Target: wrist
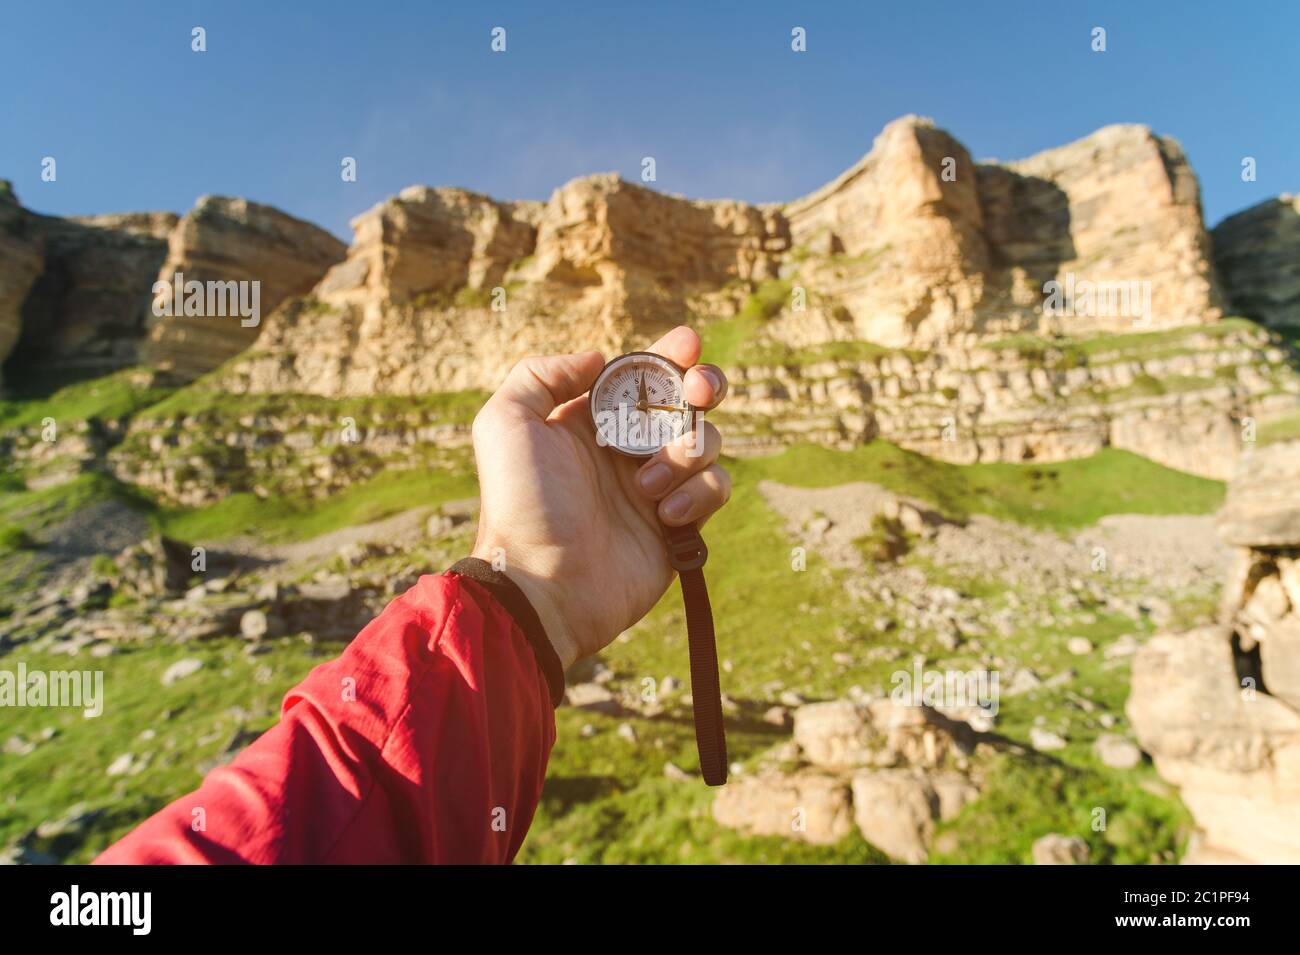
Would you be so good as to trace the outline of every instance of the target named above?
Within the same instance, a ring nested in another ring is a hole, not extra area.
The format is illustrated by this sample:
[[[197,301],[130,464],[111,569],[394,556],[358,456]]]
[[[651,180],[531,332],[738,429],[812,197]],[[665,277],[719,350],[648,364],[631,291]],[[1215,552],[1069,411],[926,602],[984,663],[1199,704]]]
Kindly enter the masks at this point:
[[[494,570],[508,578],[523,593],[537,615],[548,640],[566,671],[580,657],[572,630],[568,625],[561,610],[558,584],[548,576],[506,559],[507,548],[502,545],[478,541],[469,556],[487,562]]]

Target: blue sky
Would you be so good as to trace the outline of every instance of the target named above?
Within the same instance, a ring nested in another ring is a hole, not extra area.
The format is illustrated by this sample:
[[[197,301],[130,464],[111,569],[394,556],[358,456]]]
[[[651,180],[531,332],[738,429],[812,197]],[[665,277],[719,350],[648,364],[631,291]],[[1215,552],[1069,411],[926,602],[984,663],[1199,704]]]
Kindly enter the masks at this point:
[[[6,8],[0,37],[0,178],[12,179],[23,203],[44,213],[75,214],[151,209],[186,210],[203,193],[234,194],[273,204],[349,238],[349,218],[409,184],[460,185],[503,198],[542,198],[571,177],[610,169],[636,180],[643,155],[657,159],[657,189],[693,197],[788,201],[816,188],[862,156],[883,124],[905,112],[931,116],[980,158],[1016,159],[1076,139],[1109,122],[1143,122],[1183,143],[1200,177],[1208,222],[1279,193],[1300,191],[1300,127],[1293,104],[1300,85],[1300,3],[1122,2],[595,3],[271,2],[44,2]],[[358,159],[358,182],[344,183],[338,173],[344,155]],[[493,26],[506,27],[507,52],[495,55],[488,47]],[[807,28],[808,52],[790,51],[791,27]],[[1257,158],[1258,181],[1240,181],[1242,156]],[[57,183],[39,179],[43,156],[58,160]],[[191,52],[190,30],[206,28],[208,52]],[[1089,49],[1093,26],[1107,29],[1107,52]]]

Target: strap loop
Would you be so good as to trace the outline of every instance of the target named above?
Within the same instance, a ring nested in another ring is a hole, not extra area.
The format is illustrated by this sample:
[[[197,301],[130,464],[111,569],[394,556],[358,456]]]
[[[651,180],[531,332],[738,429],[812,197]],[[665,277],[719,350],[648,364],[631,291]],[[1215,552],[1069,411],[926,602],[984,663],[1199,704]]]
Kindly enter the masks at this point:
[[[670,564],[679,572],[701,569],[708,558],[708,549],[700,535],[696,524],[693,522],[677,527],[662,526],[667,545]]]

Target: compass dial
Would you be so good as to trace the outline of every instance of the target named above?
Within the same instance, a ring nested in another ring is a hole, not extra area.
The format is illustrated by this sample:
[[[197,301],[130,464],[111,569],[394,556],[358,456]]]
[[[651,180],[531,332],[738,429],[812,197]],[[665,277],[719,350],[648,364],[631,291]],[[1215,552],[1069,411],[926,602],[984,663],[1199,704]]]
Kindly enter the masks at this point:
[[[683,370],[664,357],[646,352],[634,352],[616,358],[605,366],[590,391],[590,406],[599,444],[631,456],[648,457],[693,427],[695,411],[684,399]]]

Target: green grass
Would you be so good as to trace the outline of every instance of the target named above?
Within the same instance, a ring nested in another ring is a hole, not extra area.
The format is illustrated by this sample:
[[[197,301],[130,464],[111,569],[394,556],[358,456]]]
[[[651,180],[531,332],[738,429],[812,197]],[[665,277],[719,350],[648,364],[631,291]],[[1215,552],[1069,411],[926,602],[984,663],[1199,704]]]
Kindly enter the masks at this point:
[[[116,500],[144,513],[151,511],[151,505],[147,498],[108,475],[98,472],[86,472],[69,481],[38,490],[0,492],[0,521],[20,526],[29,532],[42,530],[70,516],[85,507],[107,500]]]
[[[843,590],[845,574],[808,552],[806,570],[794,569],[794,543],[756,488],[762,479],[811,488],[865,480],[925,501],[954,519],[980,512],[1042,528],[1071,531],[1110,513],[1209,513],[1221,503],[1224,487],[1116,450],[1060,464],[946,464],[878,441],[846,452],[802,444],[771,457],[726,461],[734,477],[734,499],[704,530],[712,555],[707,569],[725,692],[741,709],[728,723],[732,759],[752,766],[767,748],[789,737],[760,720],[778,684],[812,699],[842,696],[853,686],[886,685],[899,664],[871,654],[881,648],[945,655],[925,641],[904,645],[896,631],[877,633],[870,623],[887,609],[852,601]],[[104,668],[108,708],[98,721],[64,710],[13,710],[4,733],[32,738],[50,726],[57,734],[28,756],[0,754],[0,791],[10,795],[0,822],[0,846],[80,801],[102,811],[85,840],[67,847],[70,861],[85,861],[148,814],[199,784],[198,763],[215,755],[238,728],[258,731],[274,723],[283,692],[338,649],[277,640],[265,656],[247,657],[234,637],[183,646],[130,646],[105,660],[9,652],[3,665],[51,669]],[[1040,714],[1069,736],[1069,747],[1051,756],[1001,757],[991,766],[985,796],[941,828],[940,862],[1026,862],[1033,839],[1050,831],[1082,835],[1101,862],[1170,861],[1183,842],[1190,821],[1176,800],[1147,792],[1156,778],[1148,765],[1121,774],[1100,766],[1090,750],[1098,729],[1069,698],[1081,692],[1122,724],[1128,667],[1103,669],[1099,654],[1081,660],[1063,650],[1064,629],[1045,630],[1027,618],[1011,638],[990,634],[982,652],[1028,660],[1043,677],[1069,667],[1078,671],[1071,685],[1002,701],[998,731],[1022,744]],[[562,709],[543,799],[519,861],[875,863],[885,858],[855,834],[828,848],[742,835],[715,824],[709,810],[715,793],[698,783],[665,780],[664,763],[698,769],[689,707],[671,696],[662,717],[612,716]],[[168,535],[191,542],[252,535],[265,542],[303,539],[477,492],[467,456],[454,468],[388,469],[327,498],[232,496],[204,509],[160,508],[104,474],[90,473],[46,490],[26,491],[10,480],[0,492],[0,525],[32,534],[96,501],[115,498],[142,510]],[[156,418],[201,415],[203,429],[245,415],[387,416],[419,413],[468,421],[483,396],[468,394],[335,401],[307,396],[231,396],[201,381],[150,405],[119,402],[112,388],[58,398],[67,407],[130,408]],[[601,655],[622,687],[689,675],[680,593],[675,585],[646,619]],[[753,316],[705,324],[705,359],[722,363],[712,347],[741,354],[763,319]],[[1007,599],[1004,584],[992,578],[965,580],[918,565],[928,578],[993,606]],[[1089,626],[1067,626],[1100,646],[1139,626],[1098,610]],[[200,673],[166,689],[157,680],[168,664],[189,655],[208,663]],[[140,775],[107,777],[106,765],[126,751],[152,756]],[[40,551],[8,550],[0,569],[35,559]],[[1107,830],[1091,830],[1092,809],[1107,810]],[[636,729],[636,743],[616,735],[623,721]]]
[[[1139,783],[1156,779],[1151,769],[1130,774],[1133,778],[1086,768],[1032,753],[1022,757],[1000,756],[991,772],[988,790],[956,819],[941,826],[935,842],[947,848],[932,852],[931,862],[943,864],[1030,864],[1032,842],[1049,833],[1078,836],[1088,843],[1092,864],[1167,864],[1176,861],[1192,829],[1190,814],[1176,801],[1149,793]]]
[[[45,417],[53,418],[62,429],[72,422],[93,419],[113,420],[129,416],[169,395],[171,389],[163,387],[141,388],[131,380],[141,375],[138,370],[128,369],[104,376],[51,387],[36,382],[20,383],[7,382],[15,398],[0,402],[0,429],[6,429],[40,425]]]
[[[148,408],[146,417],[154,420],[185,416],[235,419],[246,415],[283,416],[312,415],[334,419],[349,415],[361,422],[378,418],[390,418],[409,415],[421,415],[455,423],[469,423],[487,398],[486,392],[472,390],[412,396],[386,395],[340,399],[301,394],[232,394],[213,387],[208,380],[201,379]]]
[[[739,364],[751,366],[782,366],[790,368],[802,368],[821,362],[870,362],[890,354],[904,354],[915,360],[921,356],[921,352],[906,350],[894,349],[874,343],[860,340],[829,342],[797,349],[783,344],[774,343],[743,348],[739,354]]]
[[[1109,513],[1212,513],[1222,503],[1224,484],[1166,468],[1140,456],[1116,449],[1106,449],[1088,458],[1049,464],[982,463],[971,465],[947,464],[879,440],[847,451],[837,451],[813,445],[795,446],[775,456],[735,462],[735,468],[780,482],[799,486],[822,487],[861,480],[877,483],[892,491],[925,500],[950,517],[961,519],[976,512],[1033,526],[1063,530],[1088,526]]]
[[[37,546],[35,541],[24,527],[11,524],[1,524],[0,529],[0,553],[18,550],[31,550]]]
[[[351,526],[371,522],[409,509],[477,495],[477,483],[472,473],[427,468],[402,471],[387,471],[322,500],[287,498],[260,498],[250,493],[234,493],[216,504],[202,508],[160,508],[157,519],[161,531],[183,541],[215,541],[249,534],[267,542],[302,540]]]
[[[792,286],[788,280],[778,279],[765,279],[759,284],[741,307],[738,317],[752,319],[761,323],[774,317],[784,309],[789,302]]]
[[[739,363],[739,357],[747,345],[757,337],[762,327],[762,321],[757,318],[739,315],[731,318],[709,320],[699,324],[697,328],[702,340],[701,360],[726,368],[736,367]]]
[[[216,756],[236,729],[264,730],[277,721],[281,696],[316,664],[338,653],[338,647],[309,648],[292,640],[275,641],[269,653],[248,658],[239,640],[220,640],[197,644],[131,647],[104,659],[16,651],[3,658],[3,666],[15,670],[20,660],[31,670],[103,670],[103,715],[88,719],[77,709],[24,707],[5,709],[4,738],[16,735],[31,740],[48,727],[57,734],[28,755],[0,754],[0,791],[6,794],[5,812],[0,812],[0,846],[6,845],[42,821],[58,817],[77,803],[102,812],[87,837],[59,850],[72,849],[67,861],[84,863],[147,816],[200,783],[199,763]],[[113,759],[125,753],[154,754],[146,769],[138,775],[111,777],[104,772]],[[170,664],[186,656],[203,659],[205,668],[168,688],[159,679]],[[151,741],[140,737],[147,729],[157,734]]]
[[[1186,340],[1199,335],[1220,338],[1243,332],[1263,332],[1263,327],[1245,318],[1227,317],[1218,322],[1204,325],[1191,325],[1145,332],[1108,333],[1077,337],[1062,337],[1052,338],[1031,334],[1014,335],[987,343],[984,347],[996,350],[1013,350],[1030,361],[1051,352],[1059,353],[1068,368],[1090,362],[1098,356],[1116,357],[1150,357],[1175,355],[1184,351]]]
[[[749,296],[736,315],[728,318],[711,319],[694,323],[702,340],[702,360],[724,367],[735,367],[760,334],[765,324],[779,313],[789,301],[791,284],[786,280],[768,279],[759,284]]]
[[[1262,423],[1258,427],[1256,438],[1258,445],[1263,446],[1284,441],[1300,439],[1300,411],[1292,414]]]

